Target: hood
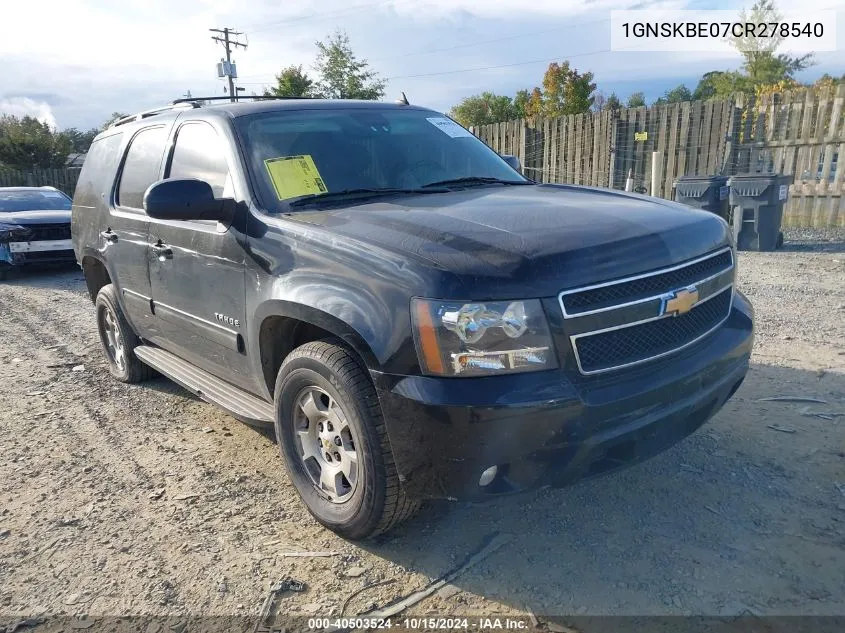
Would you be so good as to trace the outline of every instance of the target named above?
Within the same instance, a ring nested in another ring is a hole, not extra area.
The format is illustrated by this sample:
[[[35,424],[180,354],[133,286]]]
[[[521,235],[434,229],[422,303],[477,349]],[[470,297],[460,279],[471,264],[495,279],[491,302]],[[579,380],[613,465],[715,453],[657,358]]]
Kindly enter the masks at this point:
[[[386,248],[456,274],[469,299],[527,296],[551,296],[563,289],[600,282],[668,266],[692,258],[729,243],[727,225],[719,216],[659,199],[608,190],[561,185],[528,185],[484,187],[440,194],[428,194],[336,209],[291,213],[290,220],[322,226],[335,233]],[[487,296],[473,295],[475,289]]]
[[[71,210],[34,210],[30,211],[0,212],[0,224],[12,224],[24,226],[38,224],[51,224],[70,223],[71,219]]]

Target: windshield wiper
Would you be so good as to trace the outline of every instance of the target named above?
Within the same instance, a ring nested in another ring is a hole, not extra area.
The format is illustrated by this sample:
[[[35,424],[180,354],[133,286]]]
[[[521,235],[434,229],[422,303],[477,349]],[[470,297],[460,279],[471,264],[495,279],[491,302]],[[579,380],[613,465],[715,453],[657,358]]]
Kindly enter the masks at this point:
[[[404,194],[428,194],[445,192],[449,190],[442,188],[355,188],[317,194],[306,195],[288,202],[289,207],[295,207],[325,201],[340,200],[375,197],[387,195]]]
[[[520,185],[527,185],[532,183],[528,181],[518,181],[506,180],[493,177],[484,177],[473,176],[437,181],[423,185],[424,188],[435,187],[444,187],[452,185],[458,185],[467,186],[489,184]]]

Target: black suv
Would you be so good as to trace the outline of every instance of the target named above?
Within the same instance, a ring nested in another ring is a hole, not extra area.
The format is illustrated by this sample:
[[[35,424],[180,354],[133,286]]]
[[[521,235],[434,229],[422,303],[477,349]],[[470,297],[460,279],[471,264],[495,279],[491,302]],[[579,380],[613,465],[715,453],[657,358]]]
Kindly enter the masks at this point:
[[[123,119],[95,139],[84,164],[73,204],[73,244],[97,310],[97,325],[113,376],[125,382],[141,381],[156,370],[248,423],[273,425],[291,480],[316,520],[349,539],[384,532],[405,518],[426,498],[476,499],[548,485],[559,486],[652,456],[698,428],[738,389],[747,371],[752,343],[752,307],[735,288],[735,254],[726,222],[714,215],[654,198],[580,186],[535,184],[461,126],[439,113],[403,103],[303,100],[256,100],[232,104],[182,103]]]

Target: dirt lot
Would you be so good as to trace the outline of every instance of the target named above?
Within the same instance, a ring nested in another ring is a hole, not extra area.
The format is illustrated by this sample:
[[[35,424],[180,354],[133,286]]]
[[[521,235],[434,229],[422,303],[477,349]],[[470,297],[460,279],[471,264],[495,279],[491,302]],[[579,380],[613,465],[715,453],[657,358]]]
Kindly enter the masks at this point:
[[[792,234],[783,252],[740,254],[740,285],[756,306],[758,332],[751,373],[732,401],[698,433],[659,457],[621,473],[560,490],[546,490],[480,505],[435,503],[386,539],[362,545],[345,542],[312,521],[289,484],[274,442],[161,378],[137,387],[114,383],[107,374],[95,332],[93,309],[78,271],[34,273],[0,286],[0,617],[90,614],[257,614],[271,585],[287,576],[306,583],[307,591],[282,595],[280,611],[335,617],[351,592],[377,580],[393,581],[368,590],[350,602],[345,614],[355,614],[419,589],[463,560],[494,531],[511,535],[511,542],[408,611],[412,614],[601,614],[845,614],[845,233]],[[760,400],[778,395],[820,398],[824,405]],[[289,552],[336,552],[325,557],[288,557]]]

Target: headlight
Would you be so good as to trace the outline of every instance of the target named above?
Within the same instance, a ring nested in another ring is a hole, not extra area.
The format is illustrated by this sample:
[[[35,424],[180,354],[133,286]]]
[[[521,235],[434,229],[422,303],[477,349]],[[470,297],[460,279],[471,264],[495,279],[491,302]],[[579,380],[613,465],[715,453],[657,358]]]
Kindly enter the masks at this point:
[[[31,236],[31,230],[25,227],[17,225],[0,223],[0,240],[6,241],[25,240]]]
[[[419,360],[424,373],[448,376],[478,376],[543,370],[558,367],[545,315],[539,300],[496,302],[474,302],[470,303],[413,299],[411,304],[415,339]]]

